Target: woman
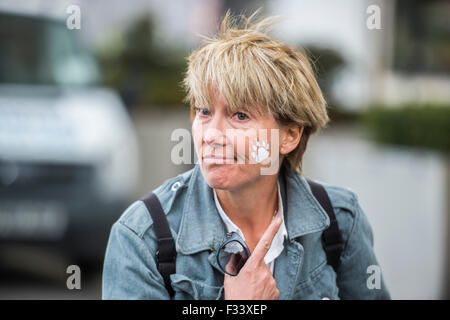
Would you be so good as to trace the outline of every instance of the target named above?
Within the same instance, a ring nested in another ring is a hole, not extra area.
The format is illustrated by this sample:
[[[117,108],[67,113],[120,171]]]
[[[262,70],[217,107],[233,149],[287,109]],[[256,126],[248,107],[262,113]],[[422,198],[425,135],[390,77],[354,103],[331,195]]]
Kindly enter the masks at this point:
[[[170,232],[176,244],[176,267],[166,284],[158,266],[158,245],[153,218],[143,201],[137,201],[126,210],[112,228],[104,263],[103,284],[103,299],[170,299],[173,292],[173,299],[389,299],[389,293],[380,274],[370,270],[380,271],[373,249],[372,229],[353,192],[336,186],[324,185],[337,220],[344,247],[336,269],[328,263],[320,236],[330,225],[330,218],[314,196],[307,181],[302,175],[302,159],[309,137],[328,123],[326,104],[307,58],[301,51],[295,50],[269,37],[265,31],[273,24],[270,18],[253,23],[254,15],[236,25],[228,12],[216,38],[208,39],[204,46],[190,55],[184,83],[191,108],[192,132],[199,162],[193,169],[167,181],[154,192],[170,225]]]

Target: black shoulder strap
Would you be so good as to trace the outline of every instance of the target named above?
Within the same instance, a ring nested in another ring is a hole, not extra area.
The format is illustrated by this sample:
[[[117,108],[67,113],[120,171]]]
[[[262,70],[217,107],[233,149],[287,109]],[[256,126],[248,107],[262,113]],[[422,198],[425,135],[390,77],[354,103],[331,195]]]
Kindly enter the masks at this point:
[[[156,254],[156,265],[165,282],[165,286],[171,297],[174,297],[174,292],[171,286],[170,275],[176,272],[176,252],[174,239],[173,239],[166,216],[162,208],[159,200],[155,194],[152,192],[145,197],[141,199],[145,204],[152,218],[156,235],[158,240],[158,248]]]
[[[311,188],[313,194],[320,204],[324,209],[328,215],[330,219],[330,225],[327,229],[323,231],[322,236],[322,244],[327,257],[328,264],[330,264],[336,272],[340,262],[340,256],[342,252],[343,248],[343,243],[341,233],[339,229],[338,223],[335,216],[334,211],[327,193],[325,189],[322,185],[311,180],[307,179],[307,181]]]

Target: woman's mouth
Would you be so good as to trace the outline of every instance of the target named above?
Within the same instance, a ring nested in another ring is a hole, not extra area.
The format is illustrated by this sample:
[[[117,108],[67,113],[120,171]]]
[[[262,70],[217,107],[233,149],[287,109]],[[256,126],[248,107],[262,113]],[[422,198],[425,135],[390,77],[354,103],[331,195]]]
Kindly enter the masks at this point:
[[[204,155],[202,159],[204,163],[209,164],[230,164],[235,162],[235,158],[225,157],[220,155],[216,155],[210,154],[208,155]]]

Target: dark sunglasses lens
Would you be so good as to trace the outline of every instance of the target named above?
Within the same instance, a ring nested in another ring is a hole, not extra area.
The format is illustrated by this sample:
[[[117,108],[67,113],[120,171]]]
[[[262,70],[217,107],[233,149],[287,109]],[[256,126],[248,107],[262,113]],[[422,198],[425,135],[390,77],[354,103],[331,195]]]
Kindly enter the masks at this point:
[[[220,248],[218,255],[220,267],[229,274],[233,275],[237,275],[249,257],[246,251],[240,242],[236,241],[231,241],[225,245]]]

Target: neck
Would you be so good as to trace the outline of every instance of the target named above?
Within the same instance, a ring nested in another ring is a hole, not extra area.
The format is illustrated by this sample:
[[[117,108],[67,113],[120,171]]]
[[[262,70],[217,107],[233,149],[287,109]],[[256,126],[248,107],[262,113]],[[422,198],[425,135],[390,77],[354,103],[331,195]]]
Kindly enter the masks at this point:
[[[252,233],[261,234],[271,222],[275,212],[278,208],[278,192],[277,175],[265,175],[254,181],[239,188],[231,190],[216,190],[217,196],[221,206],[231,220],[235,224],[245,233]]]

